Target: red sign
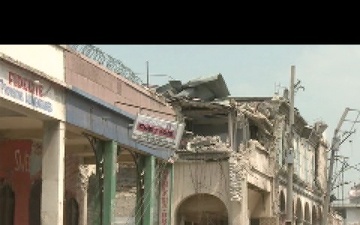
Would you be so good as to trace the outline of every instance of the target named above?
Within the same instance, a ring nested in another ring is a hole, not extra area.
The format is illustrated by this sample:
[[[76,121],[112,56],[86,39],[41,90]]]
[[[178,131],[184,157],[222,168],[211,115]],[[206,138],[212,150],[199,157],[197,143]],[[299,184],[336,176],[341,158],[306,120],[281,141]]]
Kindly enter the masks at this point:
[[[30,172],[30,160],[29,162],[31,151],[32,141],[28,140],[9,140],[5,141],[0,141],[0,175],[4,180],[10,184],[15,195],[15,208],[14,225],[19,225],[28,224],[29,212],[29,201],[31,185]]]
[[[170,184],[170,176],[169,169],[166,169],[163,173],[161,177],[160,202],[159,212],[160,222],[161,225],[168,225],[169,211],[170,190],[169,192]]]

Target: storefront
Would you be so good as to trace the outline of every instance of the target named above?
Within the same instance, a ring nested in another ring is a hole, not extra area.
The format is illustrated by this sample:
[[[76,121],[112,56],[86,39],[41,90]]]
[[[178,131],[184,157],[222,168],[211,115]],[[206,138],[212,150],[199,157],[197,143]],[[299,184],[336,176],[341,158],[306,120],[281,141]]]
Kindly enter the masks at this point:
[[[48,123],[64,123],[65,118],[64,93],[62,85],[52,82],[41,75],[37,74],[35,70],[3,55],[0,59],[0,169],[0,224],[13,225],[40,224],[40,214],[42,173],[43,163],[47,161],[42,159],[42,154],[44,147],[50,149],[57,149],[53,142],[44,140],[47,136],[53,138],[44,132]]]

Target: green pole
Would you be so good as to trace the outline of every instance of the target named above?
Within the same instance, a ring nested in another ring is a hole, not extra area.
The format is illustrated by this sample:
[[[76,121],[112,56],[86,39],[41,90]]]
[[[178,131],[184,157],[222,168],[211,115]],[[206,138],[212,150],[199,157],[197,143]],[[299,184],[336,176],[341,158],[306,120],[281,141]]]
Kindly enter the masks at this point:
[[[145,188],[144,193],[144,199],[143,203],[144,210],[143,225],[154,225],[154,216],[155,186],[155,157],[151,155],[145,157],[145,165],[144,184]]]
[[[115,141],[105,141],[104,158],[104,182],[103,205],[103,225],[112,225],[114,221],[115,196],[116,188],[116,174],[117,152],[117,145]]]
[[[101,162],[103,158],[103,152],[104,148],[103,141],[99,140],[96,145],[94,151],[95,149],[96,170],[96,180],[94,183],[92,195],[90,195],[94,212],[93,217],[93,225],[103,225],[103,195],[102,191],[103,183],[102,177],[103,171],[102,172],[103,167],[101,166],[103,166]]]
[[[144,195],[142,187],[142,178],[141,174],[144,169],[144,157],[142,156],[140,156],[138,161],[137,168],[137,193],[136,197],[135,216],[135,225],[142,225],[143,209],[143,197]]]

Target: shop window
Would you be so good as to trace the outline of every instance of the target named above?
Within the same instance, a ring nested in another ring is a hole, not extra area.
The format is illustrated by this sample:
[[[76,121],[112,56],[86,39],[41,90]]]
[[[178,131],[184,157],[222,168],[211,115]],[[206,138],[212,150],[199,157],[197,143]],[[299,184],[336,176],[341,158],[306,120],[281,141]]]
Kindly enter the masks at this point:
[[[12,190],[11,186],[7,184],[0,183],[0,225],[13,225],[14,223],[14,216],[15,198],[14,193]]]
[[[42,182],[41,180],[37,180],[32,184],[31,188],[29,206],[29,221],[30,221],[29,225],[39,225],[41,220],[41,198],[42,186]]]

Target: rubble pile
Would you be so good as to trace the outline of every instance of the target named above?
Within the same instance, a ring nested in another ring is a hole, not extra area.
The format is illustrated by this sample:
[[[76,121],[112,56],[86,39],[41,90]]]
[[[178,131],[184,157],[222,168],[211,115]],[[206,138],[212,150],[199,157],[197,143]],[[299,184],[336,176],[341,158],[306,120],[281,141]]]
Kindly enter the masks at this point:
[[[206,152],[210,151],[215,152],[230,152],[231,150],[226,143],[222,142],[221,138],[218,136],[200,136],[198,135],[192,138],[193,139],[188,140],[186,148],[188,151],[199,152]]]
[[[238,108],[240,112],[253,121],[258,127],[263,129],[263,130],[266,134],[271,135],[273,127],[273,123],[268,119],[272,117],[272,113],[269,107],[264,107],[266,106],[258,107],[262,104],[256,104],[256,105],[248,103],[244,103],[246,104],[241,104]]]
[[[229,159],[229,178],[230,182],[229,185],[229,189],[230,201],[241,201],[242,197],[242,183],[244,182],[248,172],[249,173],[250,172],[249,167],[249,154],[248,150],[237,153],[232,153],[231,157]]]

